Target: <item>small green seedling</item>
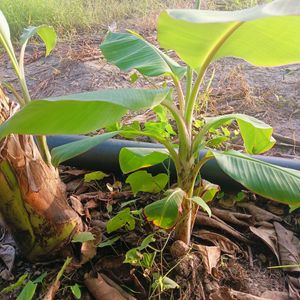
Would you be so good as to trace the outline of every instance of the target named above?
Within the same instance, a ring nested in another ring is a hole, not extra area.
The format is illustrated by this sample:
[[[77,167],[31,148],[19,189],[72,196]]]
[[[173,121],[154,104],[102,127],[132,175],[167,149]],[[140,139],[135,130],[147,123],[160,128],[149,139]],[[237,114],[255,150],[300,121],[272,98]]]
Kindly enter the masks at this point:
[[[83,243],[89,241],[95,240],[95,239],[94,235],[90,232],[86,231],[87,232],[80,232],[74,235],[72,241],[72,243]]]
[[[73,284],[75,285],[70,286],[70,289],[72,293],[75,297],[77,299],[81,299],[81,290],[79,285],[77,284]]]
[[[17,300],[29,300],[33,299],[34,295],[35,295],[36,289],[39,283],[42,283],[44,279],[47,275],[47,272],[44,272],[44,273],[34,280],[33,281],[29,280],[24,287],[19,295],[18,294]]]
[[[121,211],[115,216],[108,221],[106,225],[106,231],[109,233],[111,233],[118,230],[123,227],[127,230],[131,231],[135,229],[135,219],[130,210],[130,208],[125,208],[125,209]]]

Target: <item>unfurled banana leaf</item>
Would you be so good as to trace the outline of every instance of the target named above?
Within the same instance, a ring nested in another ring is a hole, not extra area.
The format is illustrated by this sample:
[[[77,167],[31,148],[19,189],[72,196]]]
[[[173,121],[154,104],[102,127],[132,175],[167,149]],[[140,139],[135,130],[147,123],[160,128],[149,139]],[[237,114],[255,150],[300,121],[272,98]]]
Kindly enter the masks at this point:
[[[227,174],[235,180],[243,185],[251,191],[270,199],[288,204],[300,206],[300,172],[298,171],[277,166],[255,159],[235,151],[231,150],[223,153],[214,152],[214,155],[220,168]]]
[[[299,32],[300,24],[300,0],[275,0],[270,3],[252,8],[236,11],[203,11],[187,9],[175,10],[167,10],[160,15],[158,23],[158,40],[163,48],[175,50],[180,57],[189,65],[195,69],[205,66],[210,62],[226,56],[239,57],[255,65],[262,66],[275,66],[299,62],[300,58],[300,36]]]
[[[109,133],[103,133],[105,134],[98,135],[91,137],[87,137],[83,139],[56,147],[51,151],[52,164],[56,167],[61,163],[70,159],[86,152],[105,141],[115,136],[119,132],[111,132]]]
[[[144,75],[148,76],[171,75],[173,74],[180,78],[184,75],[186,68],[181,66],[153,45],[149,43],[140,36],[134,33],[117,33],[109,32],[105,39],[101,45],[100,48],[105,57],[110,63],[114,64],[124,71],[128,71],[134,68]]]
[[[152,90],[130,89],[121,89],[115,90],[110,89],[92,92],[70,95],[46,100],[35,100],[29,103],[18,112],[0,126],[0,139],[11,133],[20,134],[48,135],[55,134],[73,134],[86,133],[109,125],[119,120],[129,110],[135,111],[156,106],[168,96],[169,89]]]

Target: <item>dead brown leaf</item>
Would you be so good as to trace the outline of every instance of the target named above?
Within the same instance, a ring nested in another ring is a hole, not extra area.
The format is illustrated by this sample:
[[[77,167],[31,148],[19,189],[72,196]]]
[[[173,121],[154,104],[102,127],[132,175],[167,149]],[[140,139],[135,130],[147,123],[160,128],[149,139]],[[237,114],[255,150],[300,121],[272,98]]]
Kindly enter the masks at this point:
[[[233,255],[241,251],[239,247],[239,246],[223,235],[206,230],[199,230],[193,232],[193,235],[202,239],[205,240],[209,241],[216,246],[220,248],[222,252]]]
[[[299,275],[298,277],[287,276],[287,280],[289,293],[289,299],[292,300],[299,300],[300,298],[300,279]]]
[[[67,183],[66,186],[67,191],[70,192],[75,193],[83,183],[83,180],[81,178],[77,178]]]
[[[241,292],[230,289],[226,287],[222,287],[220,288],[209,296],[209,300],[273,300],[270,298],[264,298]]]
[[[97,208],[99,206],[99,202],[95,201],[97,200],[92,199],[88,201],[87,201],[84,206],[84,209],[90,209]]]
[[[265,298],[275,300],[289,300],[289,296],[287,292],[273,291],[266,291],[261,294],[262,299],[263,298]]]
[[[121,292],[117,289],[106,282],[101,274],[97,274],[97,278],[94,278],[89,275],[88,274],[84,280],[85,285],[96,300],[127,300],[131,298],[123,296]],[[133,297],[130,299],[135,299]]]
[[[269,223],[270,227],[264,226],[257,227],[250,226],[250,228],[251,232],[263,241],[269,248],[276,257],[278,262],[279,263],[280,263],[280,259],[278,251],[278,245],[277,236],[273,225]]]
[[[88,241],[82,243],[81,248],[81,257],[80,264],[82,265],[89,261],[96,256],[97,252],[97,245],[101,242],[102,238],[102,233],[100,228],[93,228],[91,231],[96,239]]]
[[[69,199],[72,207],[80,216],[84,216],[84,210],[83,206],[81,202],[76,195],[71,195]]]
[[[97,192],[93,192],[83,193],[79,195],[79,199],[82,201],[94,200],[95,201],[104,201],[104,202],[112,200],[111,193],[109,192],[110,193],[98,191]]]
[[[200,225],[207,226],[222,230],[228,233],[237,239],[246,243],[251,243],[251,242],[235,229],[229,225],[227,224],[216,216],[209,217],[200,211],[197,215],[196,219],[195,224]]]
[[[257,221],[276,221],[281,222],[282,220],[281,218],[275,215],[268,211],[257,206],[252,203],[248,202],[238,202],[236,205],[239,207],[246,208],[251,214],[255,219]]]
[[[300,243],[299,239],[295,236],[293,232],[288,230],[285,228],[280,224],[276,222],[274,222],[274,226],[277,236],[279,253],[281,262],[281,265],[300,265]],[[287,268],[282,269],[287,272],[300,272],[300,267],[291,267]]]
[[[80,265],[82,265],[91,260],[95,256],[97,252],[97,248],[94,242],[95,241],[87,241],[83,243],[82,242],[81,249],[81,256]]]
[[[254,218],[252,215],[235,212],[232,211],[215,208],[212,208],[212,213],[222,220],[238,226],[248,227],[254,224]]]
[[[210,274],[212,273],[212,269],[217,267],[216,266],[218,265],[221,255],[221,251],[219,247],[213,246],[198,245],[194,244],[192,248],[198,251],[199,251],[202,257],[204,266],[208,274]]]

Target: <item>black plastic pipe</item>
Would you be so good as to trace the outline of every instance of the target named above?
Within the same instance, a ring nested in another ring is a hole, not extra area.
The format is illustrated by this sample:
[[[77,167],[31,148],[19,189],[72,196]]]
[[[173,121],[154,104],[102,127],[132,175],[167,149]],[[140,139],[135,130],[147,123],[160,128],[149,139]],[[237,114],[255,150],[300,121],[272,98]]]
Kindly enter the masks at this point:
[[[134,147],[160,149],[164,147],[159,144],[114,139],[110,139],[81,155],[64,162],[65,165],[73,166],[78,168],[94,170],[100,170],[109,173],[113,173],[120,176],[122,173],[119,166],[119,152],[124,147]],[[202,177],[213,183],[220,185],[224,189],[241,189],[242,186],[222,171],[214,158],[213,160],[208,161],[201,170]],[[262,156],[258,155],[253,157],[268,163],[287,168],[298,170],[300,171],[300,160],[295,160],[269,156]],[[77,135],[67,135],[65,136],[47,136],[47,142],[50,149],[85,138],[85,136]],[[171,162],[167,161],[163,164],[159,164],[148,169],[153,175],[162,172],[166,172],[166,166],[169,166],[170,173],[172,178],[176,179],[176,174],[174,166]],[[207,151],[201,151],[200,156],[204,155]]]

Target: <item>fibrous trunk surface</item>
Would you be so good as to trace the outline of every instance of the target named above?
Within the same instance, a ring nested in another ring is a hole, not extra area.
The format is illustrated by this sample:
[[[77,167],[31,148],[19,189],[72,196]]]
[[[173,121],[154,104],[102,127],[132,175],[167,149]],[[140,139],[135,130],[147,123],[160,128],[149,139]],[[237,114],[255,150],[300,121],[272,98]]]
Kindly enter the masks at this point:
[[[0,210],[4,220],[12,232],[14,237],[22,252],[28,258],[34,260],[39,259],[53,253],[67,243],[75,232],[81,227],[81,220],[74,210],[68,204],[64,185],[60,179],[57,170],[52,166],[47,165],[42,159],[38,150],[35,144],[32,136],[15,135],[11,135],[0,142]],[[16,106],[13,102],[9,102],[0,89],[0,124],[12,115]]]

